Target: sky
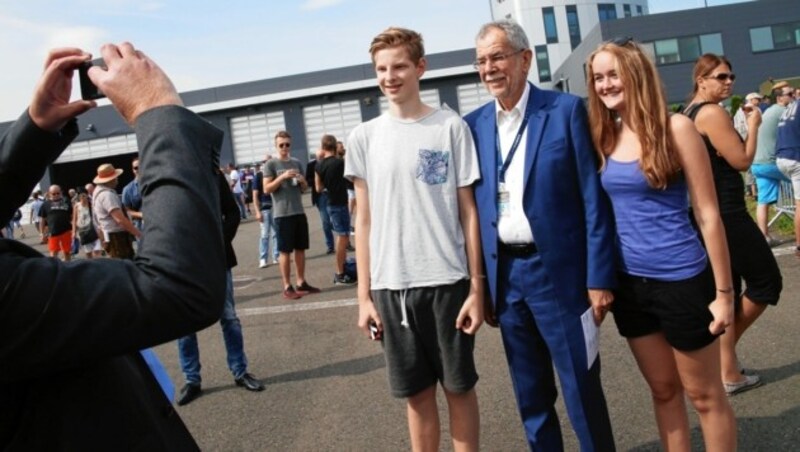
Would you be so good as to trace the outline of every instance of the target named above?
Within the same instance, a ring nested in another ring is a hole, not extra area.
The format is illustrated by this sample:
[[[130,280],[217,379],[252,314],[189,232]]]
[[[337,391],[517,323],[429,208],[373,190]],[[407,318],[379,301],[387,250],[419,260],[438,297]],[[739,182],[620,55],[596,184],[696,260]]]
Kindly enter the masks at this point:
[[[180,92],[365,63],[369,62],[368,48],[372,38],[388,26],[404,26],[423,34],[427,54],[474,47],[474,35],[482,24],[491,20],[490,0],[405,0],[398,2],[367,0],[234,0],[230,1],[176,0],[0,0],[0,57],[5,62],[0,73],[0,122],[15,120],[27,107],[48,50],[55,47],[79,47],[97,56],[102,43],[129,41],[157,62],[171,78]],[[650,14],[685,9],[742,2],[746,0],[649,0]]]

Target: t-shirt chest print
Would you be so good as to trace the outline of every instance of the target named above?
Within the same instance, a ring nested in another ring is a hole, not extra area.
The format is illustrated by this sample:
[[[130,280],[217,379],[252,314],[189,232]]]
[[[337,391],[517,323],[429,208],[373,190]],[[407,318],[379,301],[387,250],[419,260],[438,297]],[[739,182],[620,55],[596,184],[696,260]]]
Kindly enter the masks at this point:
[[[447,182],[450,151],[440,151],[424,149],[418,150],[418,159],[416,175],[417,179],[430,185],[442,184]]]

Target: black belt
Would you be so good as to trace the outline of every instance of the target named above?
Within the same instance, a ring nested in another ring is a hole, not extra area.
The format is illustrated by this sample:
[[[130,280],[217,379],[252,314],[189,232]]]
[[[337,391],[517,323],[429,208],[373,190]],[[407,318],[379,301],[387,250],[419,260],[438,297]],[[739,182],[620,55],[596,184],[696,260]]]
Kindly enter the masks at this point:
[[[501,252],[506,255],[516,257],[525,257],[530,256],[538,252],[538,249],[535,243],[517,244],[507,244],[502,242],[498,242],[498,247]]]

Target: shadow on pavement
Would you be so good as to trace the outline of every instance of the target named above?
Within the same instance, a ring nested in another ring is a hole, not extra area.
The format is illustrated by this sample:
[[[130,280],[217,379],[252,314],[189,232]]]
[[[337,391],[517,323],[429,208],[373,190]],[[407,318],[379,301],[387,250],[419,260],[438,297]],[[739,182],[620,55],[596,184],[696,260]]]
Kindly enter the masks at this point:
[[[365,357],[359,358],[321,366],[316,368],[293,372],[277,375],[262,379],[263,384],[271,384],[306,380],[318,378],[324,378],[336,376],[347,376],[367,373],[385,367],[385,363],[383,353]]]

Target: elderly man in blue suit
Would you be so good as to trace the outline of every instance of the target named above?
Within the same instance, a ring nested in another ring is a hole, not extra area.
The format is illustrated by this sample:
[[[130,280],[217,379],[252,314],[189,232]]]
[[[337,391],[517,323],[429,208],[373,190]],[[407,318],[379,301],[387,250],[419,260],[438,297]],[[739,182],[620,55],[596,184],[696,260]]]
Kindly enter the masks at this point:
[[[518,405],[531,450],[563,450],[563,441],[554,405],[557,395],[553,366],[559,376],[569,416],[583,451],[614,451],[613,436],[601,383],[599,357],[589,366],[581,316],[591,308],[591,320],[600,325],[611,304],[615,274],[613,255],[614,234],[610,208],[600,188],[597,164],[588,129],[586,111],[579,97],[538,89],[526,81],[533,55],[522,27],[507,20],[484,25],[477,36],[475,65],[486,88],[496,99],[465,117],[473,133],[480,163],[481,179],[475,186],[486,274],[496,322],[500,327]]]

